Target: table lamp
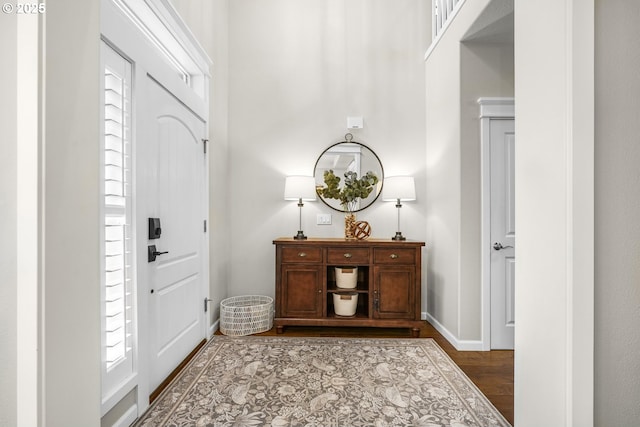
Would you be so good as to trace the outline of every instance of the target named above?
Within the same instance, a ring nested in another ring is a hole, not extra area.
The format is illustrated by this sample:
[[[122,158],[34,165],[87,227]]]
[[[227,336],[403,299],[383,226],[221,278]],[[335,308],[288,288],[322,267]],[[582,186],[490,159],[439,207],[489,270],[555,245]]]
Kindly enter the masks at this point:
[[[402,206],[401,201],[412,201],[416,200],[414,177],[406,176],[394,176],[384,178],[383,193],[383,201],[396,201],[397,215],[397,231],[392,240],[402,241],[407,239],[402,234],[400,230],[400,209]]]
[[[307,239],[302,230],[302,207],[304,206],[303,201],[309,201],[316,200],[316,189],[315,178],[311,176],[287,176],[285,181],[284,200],[297,200],[299,209],[299,229],[297,235],[292,238],[299,240]]]

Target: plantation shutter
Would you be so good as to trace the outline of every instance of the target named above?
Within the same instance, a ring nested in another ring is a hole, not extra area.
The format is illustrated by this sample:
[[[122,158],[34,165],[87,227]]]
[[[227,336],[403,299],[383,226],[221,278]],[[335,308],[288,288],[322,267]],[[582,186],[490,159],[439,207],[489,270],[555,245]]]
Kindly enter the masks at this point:
[[[105,46],[103,50],[104,66],[103,74],[104,90],[104,126],[102,163],[103,195],[102,211],[103,215],[103,260],[102,295],[103,391],[103,402],[111,395],[120,391],[131,379],[134,374],[133,352],[135,341],[133,336],[135,317],[134,296],[134,273],[132,216],[131,182],[131,79],[131,65],[128,61],[111,49]]]

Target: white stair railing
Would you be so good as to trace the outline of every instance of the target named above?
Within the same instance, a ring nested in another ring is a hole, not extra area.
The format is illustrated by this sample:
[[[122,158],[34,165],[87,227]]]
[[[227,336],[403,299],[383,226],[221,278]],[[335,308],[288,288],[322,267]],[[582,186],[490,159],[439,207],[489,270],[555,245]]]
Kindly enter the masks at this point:
[[[444,29],[450,20],[452,20],[455,14],[464,1],[465,0],[432,0],[432,39],[434,42]]]

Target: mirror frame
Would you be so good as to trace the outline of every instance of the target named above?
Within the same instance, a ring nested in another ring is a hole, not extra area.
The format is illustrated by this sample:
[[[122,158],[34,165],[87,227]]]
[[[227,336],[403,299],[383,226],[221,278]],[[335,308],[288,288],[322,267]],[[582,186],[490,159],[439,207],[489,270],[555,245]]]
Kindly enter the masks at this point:
[[[359,212],[374,204],[375,202],[380,196],[382,192],[384,177],[384,170],[383,165],[380,159],[372,149],[366,145],[352,140],[352,134],[347,134],[344,141],[341,141],[331,145],[322,152],[315,163],[313,174],[315,180],[318,168],[318,165],[323,156],[334,148],[343,144],[348,144],[357,145],[364,149],[368,150],[373,156],[380,166],[380,172],[382,176],[378,177],[379,189],[374,199],[368,204],[353,211],[354,212]],[[338,212],[347,213],[348,211],[331,205],[327,200],[316,191],[318,198],[328,207]],[[316,181],[316,185],[325,185],[323,180],[320,184],[320,182]],[[362,175],[362,170],[358,175],[359,179]],[[340,176],[342,182],[344,180],[344,176]]]

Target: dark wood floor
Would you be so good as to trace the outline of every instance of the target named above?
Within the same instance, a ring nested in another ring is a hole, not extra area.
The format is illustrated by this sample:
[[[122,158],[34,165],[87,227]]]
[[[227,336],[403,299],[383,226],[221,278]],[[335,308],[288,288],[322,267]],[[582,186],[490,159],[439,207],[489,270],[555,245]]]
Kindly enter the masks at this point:
[[[439,345],[487,397],[513,426],[514,388],[513,374],[514,370],[514,351],[494,351],[486,352],[466,351],[462,352],[457,350],[435,329],[426,321],[420,332],[420,338],[434,338]],[[409,329],[363,328],[337,328],[315,327],[286,327],[282,336],[343,336],[381,338],[411,338]],[[270,331],[257,335],[276,335],[275,327]]]

